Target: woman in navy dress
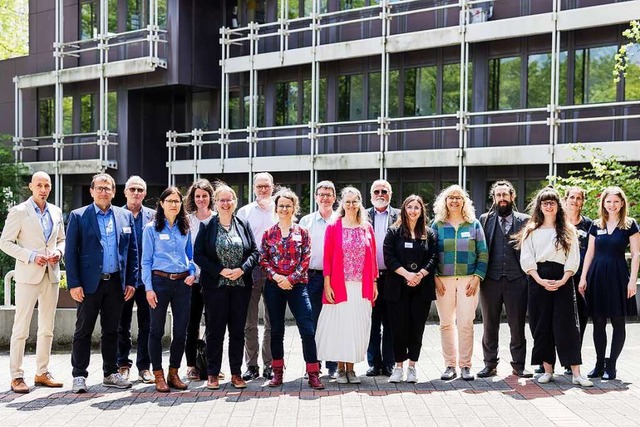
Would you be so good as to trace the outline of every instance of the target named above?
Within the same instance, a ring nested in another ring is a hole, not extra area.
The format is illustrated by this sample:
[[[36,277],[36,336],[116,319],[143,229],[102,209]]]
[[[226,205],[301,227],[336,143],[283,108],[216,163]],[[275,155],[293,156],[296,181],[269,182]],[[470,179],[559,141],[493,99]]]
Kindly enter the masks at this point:
[[[640,242],[640,235],[637,223],[627,216],[628,204],[624,191],[618,187],[608,187],[602,192],[599,210],[599,219],[594,222],[590,230],[589,242],[579,288],[581,293],[586,295],[588,311],[593,320],[594,330],[593,336],[597,359],[595,368],[588,376],[616,379],[616,363],[624,345],[626,336],[625,317],[638,315],[635,298],[639,264]],[[607,345],[606,327],[607,319],[610,319],[613,329],[610,357],[605,360],[605,353]],[[629,269],[624,255],[629,245],[631,249],[631,272]]]

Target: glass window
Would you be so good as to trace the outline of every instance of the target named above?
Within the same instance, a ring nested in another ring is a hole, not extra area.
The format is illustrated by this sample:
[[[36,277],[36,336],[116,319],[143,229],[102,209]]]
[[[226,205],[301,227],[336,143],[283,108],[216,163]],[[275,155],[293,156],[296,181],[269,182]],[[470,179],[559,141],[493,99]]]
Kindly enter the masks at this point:
[[[281,82],[276,84],[276,126],[282,126],[298,124],[298,106],[299,102],[298,95],[298,81],[293,81],[291,82]]]
[[[247,0],[246,4],[247,16],[247,22],[265,23],[266,0]]]
[[[363,82],[363,74],[358,74],[356,75],[349,75],[339,76],[338,101],[338,121],[360,120],[364,118],[363,99],[364,99]]]
[[[348,10],[352,9],[361,8],[365,6],[365,0],[340,0],[339,4],[340,8],[340,10]]]
[[[415,68],[405,70],[404,91],[404,117],[430,115],[436,113],[436,103],[437,99],[436,86],[436,76],[437,70],[435,66]]]
[[[326,13],[327,11],[327,4],[328,0],[309,0],[304,0],[304,15],[306,16],[310,16],[313,10],[313,5],[314,1],[315,1],[316,5],[316,12],[319,13]]]
[[[307,123],[311,121],[311,106],[312,98],[311,100],[312,93],[311,80],[305,80],[303,83],[304,88],[303,97],[303,123]],[[326,78],[321,78],[319,82],[319,92],[318,96],[319,100],[318,111],[320,122],[326,122]]]
[[[586,104],[606,102],[611,102],[616,100],[616,83],[613,81],[612,72],[615,62],[614,57],[617,51],[617,46],[606,46],[597,48],[577,49],[575,55],[574,104]]]
[[[243,123],[241,118],[240,97],[238,92],[234,92],[229,94],[228,110],[228,121],[230,129],[238,129],[242,127]]]
[[[636,100],[640,99],[640,46],[636,45],[634,53],[629,55],[627,59],[628,63],[627,74],[628,77],[624,79],[625,95],[625,100]]]
[[[167,0],[157,0],[157,15],[158,25],[160,29],[166,29],[167,27]]]
[[[263,93],[263,86],[258,86],[258,93],[255,97],[257,118],[256,125],[258,127],[265,127],[265,111],[264,107],[265,101]],[[247,127],[249,124],[249,106],[252,98],[248,95],[244,97],[244,127]]]
[[[40,99],[39,104],[38,119],[39,123],[38,130],[38,136],[50,136],[54,133],[55,129],[54,120],[54,98],[46,98],[44,99]]]
[[[138,30],[146,27],[147,22],[148,10],[148,0],[128,0],[127,9],[127,31]]]
[[[195,128],[205,130],[211,130],[210,124],[211,106],[212,106],[211,93],[207,91],[203,92],[197,92],[192,94],[192,126]]]
[[[97,128],[97,120],[98,116],[97,109],[97,102],[95,94],[86,94],[81,97],[80,125],[80,133],[88,133],[95,132]]]
[[[376,119],[380,116],[381,106],[381,72],[376,72],[374,73],[369,73],[368,92],[368,119]],[[391,70],[389,73],[389,117],[399,117],[399,99],[398,92],[399,70]]]
[[[285,18],[290,19],[294,19],[300,17],[299,8],[300,10],[300,0],[288,0],[288,8],[286,12]],[[282,10],[284,5],[284,1],[277,1],[277,19],[281,18]]]
[[[489,61],[489,91],[488,110],[507,110],[520,108],[521,57],[511,57],[509,58],[497,58]]]
[[[107,101],[108,109],[107,116],[108,114],[107,120],[108,130],[111,132],[117,132],[118,128],[118,111],[117,92],[108,92],[107,97]]]
[[[403,200],[410,195],[414,194],[419,195],[427,206],[427,217],[432,217],[432,211],[431,207],[436,195],[435,191],[435,187],[433,182],[402,182],[402,194],[400,200]]]
[[[460,63],[454,63],[452,64],[444,64],[442,71],[442,104],[441,108],[442,114],[452,114],[457,112],[460,107]],[[469,81],[472,82],[473,64],[469,63],[468,67]],[[468,102],[471,102],[472,94],[471,84],[469,84],[467,96]]]
[[[69,134],[73,133],[73,99],[70,95],[69,97],[63,97],[63,134]]]
[[[550,53],[538,54],[528,56],[527,94],[527,108],[545,107],[550,103],[551,57]],[[562,104],[566,103],[567,90],[566,85],[566,81],[567,51],[560,53],[559,103]]]
[[[118,25],[117,6],[118,0],[108,0],[107,6],[108,10],[108,26],[107,31],[110,33],[118,33]]]
[[[80,40],[95,38],[97,36],[98,29],[97,18],[98,3],[94,0],[84,0],[80,5]]]

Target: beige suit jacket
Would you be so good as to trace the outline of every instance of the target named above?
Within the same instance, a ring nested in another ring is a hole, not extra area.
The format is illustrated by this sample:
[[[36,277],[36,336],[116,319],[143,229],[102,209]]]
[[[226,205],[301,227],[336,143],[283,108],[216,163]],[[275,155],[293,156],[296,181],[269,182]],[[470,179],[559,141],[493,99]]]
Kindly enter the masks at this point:
[[[30,199],[12,208],[7,217],[4,228],[0,237],[0,249],[10,256],[16,259],[15,266],[15,283],[37,284],[41,282],[46,272],[49,276],[51,283],[58,283],[60,278],[60,263],[53,265],[39,266],[34,262],[28,262],[34,253],[52,255],[56,251],[60,252],[61,260],[64,255],[65,241],[65,232],[61,209],[54,205],[47,203],[53,225],[49,239],[45,242],[43,231],[30,197]]]

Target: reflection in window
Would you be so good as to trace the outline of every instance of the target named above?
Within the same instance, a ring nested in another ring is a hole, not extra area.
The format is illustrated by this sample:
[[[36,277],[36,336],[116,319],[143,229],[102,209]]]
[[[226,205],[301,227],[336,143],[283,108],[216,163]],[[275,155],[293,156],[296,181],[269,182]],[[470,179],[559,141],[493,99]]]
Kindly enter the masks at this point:
[[[253,102],[255,103],[256,112],[257,116],[256,125],[258,127],[265,127],[265,107],[264,109],[265,101],[262,86],[258,86],[258,94],[254,96]],[[244,98],[244,114],[243,121],[244,127],[249,126],[249,106],[252,101],[251,96],[247,95]]]
[[[167,27],[167,0],[157,0],[157,15],[158,25],[160,29],[166,29]]]
[[[540,54],[530,55],[528,59],[527,96],[527,107],[532,108],[545,107],[550,103],[551,69],[551,53]],[[565,51],[560,53],[560,58],[559,95],[558,102],[562,105],[566,103],[567,91],[566,83],[567,63],[567,52]]]
[[[402,182],[402,194],[400,200],[403,200],[410,195],[414,194],[420,196],[423,200],[427,207],[426,217],[430,217],[431,207],[436,195],[435,190],[435,186],[433,182]]]
[[[281,82],[276,84],[276,126],[282,126],[298,124],[298,81],[293,81],[291,82]]]
[[[127,31],[138,30],[146,27],[147,23],[148,9],[148,0],[128,0],[127,11]]]
[[[437,70],[435,66],[415,68],[405,70],[404,91],[404,117],[431,115],[436,113],[436,103],[437,99],[436,86],[436,76]]]
[[[376,72],[374,73],[369,73],[368,90],[368,119],[376,119],[380,116],[381,106],[381,72]],[[399,70],[390,70],[389,75],[389,117],[399,117],[399,99],[398,92]]]
[[[203,92],[197,92],[192,94],[192,126],[197,129],[207,130],[211,130],[210,123],[211,105],[212,107],[211,93],[207,91]]]
[[[54,98],[46,98],[44,99],[40,99],[39,103],[38,120],[39,124],[38,129],[38,136],[51,136],[55,132],[54,117]]]
[[[265,7],[266,0],[247,0],[246,4],[247,16],[247,22],[265,23],[265,14],[266,6]]]
[[[311,111],[312,93],[311,80],[305,80],[303,83],[304,88],[303,97],[303,119],[302,123],[307,123],[311,121]],[[317,107],[319,111],[318,112],[319,122],[326,122],[326,78],[321,78],[319,82],[319,91],[318,95],[319,103]]]
[[[83,0],[80,6],[80,39],[82,40],[96,38],[98,33],[97,12],[99,5],[95,0]]]
[[[88,133],[95,132],[97,128],[97,119],[98,115],[97,110],[97,102],[95,94],[86,94],[81,97],[80,126],[80,133]]]
[[[69,134],[73,133],[73,98],[70,96],[63,98],[63,134]]]
[[[118,0],[108,0],[107,6],[108,10],[108,26],[107,31],[110,33],[118,33],[118,20],[117,11],[118,7],[117,6]]]
[[[243,123],[241,115],[240,100],[240,96],[238,92],[233,92],[229,94],[228,109],[228,117],[229,125],[230,129],[238,129],[243,127]]]
[[[520,85],[521,57],[512,57],[508,58],[500,58],[489,60],[489,91],[488,110],[507,110],[520,108]]]
[[[365,0],[340,0],[339,4],[340,8],[340,10],[348,10],[352,9],[361,8],[365,6]]]
[[[304,0],[304,16],[310,16],[313,11],[313,5],[314,1],[315,1],[316,5],[316,13],[326,13],[327,11],[327,4],[328,0],[309,0]]]
[[[358,74],[356,75],[347,75],[339,76],[338,99],[338,120],[341,121],[360,120],[364,118],[363,99],[364,99],[363,82],[363,74]]]
[[[635,48],[635,52],[627,57],[628,64],[627,73],[628,77],[624,79],[625,95],[625,100],[636,100],[640,99],[640,78],[637,77],[640,76],[640,46],[636,45]]]
[[[288,0],[288,8],[286,12],[284,17],[288,19],[294,19],[300,17],[300,0]],[[280,19],[284,6],[285,1],[278,1],[277,4],[277,16],[276,14],[277,19]]]
[[[118,111],[117,92],[108,92],[107,97],[108,113],[107,122],[108,130],[111,132],[117,132],[118,128]]]
[[[575,67],[574,100],[574,104],[585,104],[607,102],[611,102],[616,100],[616,84],[613,80],[612,76],[612,72],[614,64],[614,56],[617,51],[616,45],[596,48],[577,49],[575,53]]]
[[[457,112],[460,107],[460,63],[455,63],[453,64],[447,64],[443,65],[442,76],[442,114],[452,114]],[[469,62],[468,67],[469,82],[472,82],[473,64]],[[467,99],[469,103],[472,96],[472,89],[470,84],[468,87]]]

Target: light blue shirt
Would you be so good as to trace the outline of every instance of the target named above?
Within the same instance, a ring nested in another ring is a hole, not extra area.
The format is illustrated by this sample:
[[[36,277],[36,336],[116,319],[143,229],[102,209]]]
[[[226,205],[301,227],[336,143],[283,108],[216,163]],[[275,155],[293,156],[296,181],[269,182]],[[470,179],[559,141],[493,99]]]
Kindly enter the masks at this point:
[[[182,273],[189,270],[190,275],[195,275],[196,268],[193,262],[193,251],[190,234],[183,235],[175,222],[171,228],[165,219],[165,226],[160,232],[156,231],[155,225],[155,221],[150,222],[144,227],[142,245],[142,278],[146,291],[152,291],[152,271],[157,270],[169,273]]]
[[[31,197],[30,200],[38,218],[43,231],[44,241],[47,243],[51,235],[53,226],[53,222],[48,208],[48,204],[45,202],[44,212],[42,212],[38,206]],[[38,252],[33,252],[28,262],[33,262]]]
[[[101,236],[101,244],[103,248],[103,256],[102,273],[114,273],[119,271],[118,254],[115,217],[110,206],[105,213],[94,202],[94,207],[96,214]]]

